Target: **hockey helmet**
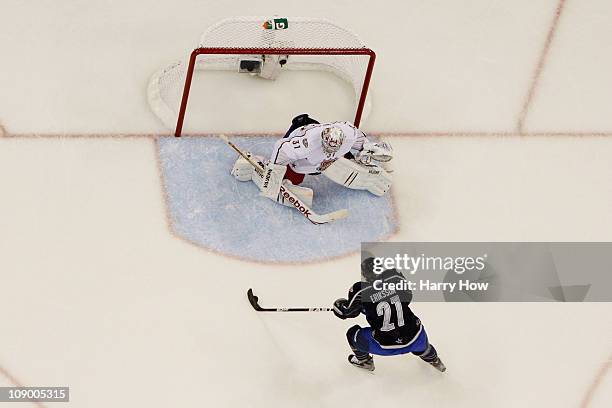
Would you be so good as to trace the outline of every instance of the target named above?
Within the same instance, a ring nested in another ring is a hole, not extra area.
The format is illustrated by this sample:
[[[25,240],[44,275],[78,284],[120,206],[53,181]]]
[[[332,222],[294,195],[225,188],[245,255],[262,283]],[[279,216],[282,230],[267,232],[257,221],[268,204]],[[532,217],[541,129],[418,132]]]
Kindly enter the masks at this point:
[[[369,257],[362,261],[361,266],[361,272],[362,280],[366,282],[372,282],[380,276],[374,271],[374,257]]]

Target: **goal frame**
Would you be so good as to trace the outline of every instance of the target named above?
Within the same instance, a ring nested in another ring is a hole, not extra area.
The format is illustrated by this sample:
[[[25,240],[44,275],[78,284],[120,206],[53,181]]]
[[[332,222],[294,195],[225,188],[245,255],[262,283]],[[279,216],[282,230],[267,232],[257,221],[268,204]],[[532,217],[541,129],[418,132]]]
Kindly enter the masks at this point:
[[[367,48],[270,48],[204,47],[193,49],[190,56],[186,74],[184,87],[175,132],[175,138],[181,136],[194,72],[196,68],[196,60],[202,55],[284,55],[325,55],[368,56],[368,63],[364,76],[361,91],[357,105],[355,117],[353,122],[355,126],[359,126],[361,120],[376,57],[375,51]]]

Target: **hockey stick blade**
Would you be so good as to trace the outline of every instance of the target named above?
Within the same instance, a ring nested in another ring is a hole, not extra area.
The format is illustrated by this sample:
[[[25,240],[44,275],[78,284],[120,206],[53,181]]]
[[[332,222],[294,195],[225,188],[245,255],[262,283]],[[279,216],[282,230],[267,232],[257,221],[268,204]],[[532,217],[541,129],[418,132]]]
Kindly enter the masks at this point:
[[[247,292],[247,297],[251,305],[256,311],[265,312],[325,312],[332,311],[332,308],[319,308],[315,307],[311,308],[265,308],[261,307],[258,303],[258,298],[253,292],[250,287]]]
[[[253,308],[257,311],[263,311],[263,309],[259,306],[258,302],[258,298],[257,296],[253,294],[253,292],[251,288],[249,288],[247,292],[247,296],[249,301]]]
[[[342,219],[348,217],[349,213],[347,209],[342,209],[326,214],[319,215],[319,214],[312,213],[310,219],[314,224],[321,224],[328,223]]]

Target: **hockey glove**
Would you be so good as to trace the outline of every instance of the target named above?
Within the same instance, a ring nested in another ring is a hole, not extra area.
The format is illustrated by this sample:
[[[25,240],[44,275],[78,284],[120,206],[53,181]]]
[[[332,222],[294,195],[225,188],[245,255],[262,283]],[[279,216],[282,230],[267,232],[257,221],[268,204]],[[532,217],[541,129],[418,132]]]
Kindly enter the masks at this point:
[[[346,313],[348,309],[348,300],[343,298],[342,298],[335,300],[333,307],[333,313],[339,318],[344,320],[345,319],[349,317],[346,314]]]
[[[357,160],[362,163],[368,165],[373,160],[381,162],[386,162],[390,161],[393,157],[393,150],[391,146],[388,142],[382,142],[376,143],[366,142],[363,146],[363,150],[358,154]]]

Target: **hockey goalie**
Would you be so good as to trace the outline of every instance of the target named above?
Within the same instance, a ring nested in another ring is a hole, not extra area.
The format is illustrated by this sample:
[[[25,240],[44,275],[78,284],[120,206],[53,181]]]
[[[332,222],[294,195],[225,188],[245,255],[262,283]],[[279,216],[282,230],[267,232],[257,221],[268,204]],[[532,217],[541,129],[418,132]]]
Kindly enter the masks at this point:
[[[276,142],[270,158],[266,159],[246,153],[250,160],[239,156],[230,172],[238,181],[252,181],[258,186],[262,195],[284,205],[294,206],[286,201],[286,196],[279,193],[282,187],[288,189],[308,206],[312,206],[313,192],[310,188],[300,186],[306,175],[323,175],[338,184],[350,189],[366,190],[377,196],[383,196],[391,188],[391,178],[389,172],[380,164],[392,160],[393,152],[389,143],[374,143],[368,140],[365,134],[349,122],[320,123],[305,114],[294,117],[290,127],[285,136]],[[251,161],[257,161],[263,171],[256,171]]]

